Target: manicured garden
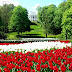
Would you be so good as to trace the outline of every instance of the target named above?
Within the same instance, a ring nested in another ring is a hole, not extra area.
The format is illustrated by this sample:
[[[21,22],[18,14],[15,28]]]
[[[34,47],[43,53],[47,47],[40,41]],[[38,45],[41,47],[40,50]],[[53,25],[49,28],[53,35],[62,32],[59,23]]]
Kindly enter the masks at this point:
[[[31,28],[30,32],[28,31],[23,32],[21,33],[23,34],[19,33],[19,37],[17,32],[14,32],[6,33],[7,37],[7,39],[14,40],[15,39],[28,38],[44,38],[47,36],[44,34],[44,30],[41,26],[41,24],[37,23],[34,24],[36,25],[30,25],[30,30]],[[50,35],[50,33],[47,37],[48,38],[60,38],[61,36],[61,34],[55,35]]]
[[[71,72],[72,68],[72,46],[71,48],[69,47],[65,47],[67,48],[59,49],[46,50],[40,51],[40,49],[37,53],[33,52],[21,53],[23,52],[6,52],[0,53],[0,72]]]
[[[36,25],[30,25],[30,27],[31,31],[29,32],[30,31],[22,32],[22,35],[20,32],[19,37],[17,32],[6,33],[8,41],[9,40],[19,40],[23,38],[45,38],[46,37],[45,33],[44,35],[44,30],[41,26],[40,24],[36,23]],[[66,40],[61,38],[61,34],[54,35],[50,34],[48,35],[47,36],[47,38],[59,38],[61,40]],[[72,43],[72,39],[67,39],[70,40]]]
[[[17,6],[12,5],[14,4],[5,4],[2,6],[0,6],[0,72],[72,72],[72,44],[71,46],[72,38],[72,4],[70,0],[66,0],[68,1],[66,2],[61,3],[57,8],[56,5],[52,4],[47,6],[42,7],[38,7],[38,20],[34,22],[30,21],[28,17],[28,10],[19,5]],[[50,40],[46,39],[48,38],[53,38]],[[27,38],[32,38],[31,40]],[[36,38],[34,41],[33,38]],[[39,38],[38,40],[36,39]],[[44,39],[39,39],[42,38]],[[55,37],[55,41],[54,39]],[[13,40],[15,41],[12,41]]]
[[[64,47],[68,46],[71,47],[71,42],[69,41],[41,41],[37,42],[29,42],[15,43],[0,43],[0,52],[6,52],[13,51],[17,52],[15,51],[19,52],[17,51],[22,52],[24,53],[24,50],[26,54],[26,52],[31,51],[29,52],[36,50],[34,51],[39,50],[43,50],[48,49],[48,50],[52,48],[61,49]]]
[[[69,45],[70,43],[70,41],[50,41],[46,42],[44,42],[44,43],[46,46],[46,43],[49,45],[52,44],[54,45],[55,43],[56,47],[55,45],[54,47],[49,49],[50,48],[42,48],[43,49],[38,48],[33,50],[33,49],[30,51],[25,51],[30,49],[29,48],[32,48],[29,46],[33,45],[36,46],[36,43],[38,44],[37,45],[41,43],[41,46],[42,47],[46,47],[44,46],[42,46],[43,44],[41,42],[36,42],[20,43],[2,43],[1,42],[0,47],[2,46],[7,47],[3,49],[7,49],[8,46],[13,47],[13,49],[16,49],[16,44],[18,48],[18,46],[20,47],[22,46],[19,46],[21,44],[22,45],[22,43],[25,49],[25,44],[26,45],[30,47],[28,48],[26,47],[28,49],[24,50],[23,51],[23,47],[20,52],[19,49],[16,51],[11,50],[11,51],[9,50],[0,52],[0,72],[71,72],[72,70],[72,46],[66,46]],[[56,48],[57,45],[58,43],[60,47],[61,46],[61,48]],[[66,47],[63,47],[60,45],[64,45]]]

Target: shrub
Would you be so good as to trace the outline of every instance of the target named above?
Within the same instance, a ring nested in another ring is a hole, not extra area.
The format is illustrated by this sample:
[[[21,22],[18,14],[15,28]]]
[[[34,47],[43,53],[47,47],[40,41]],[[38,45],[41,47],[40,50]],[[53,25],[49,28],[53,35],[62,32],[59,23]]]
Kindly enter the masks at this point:
[[[6,39],[7,37],[5,33],[0,31],[0,39]]]

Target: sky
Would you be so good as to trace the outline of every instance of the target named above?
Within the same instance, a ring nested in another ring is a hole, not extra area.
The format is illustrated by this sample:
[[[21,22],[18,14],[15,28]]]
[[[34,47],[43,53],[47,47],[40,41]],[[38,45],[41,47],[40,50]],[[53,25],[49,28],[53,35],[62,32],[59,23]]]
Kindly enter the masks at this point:
[[[36,12],[37,14],[37,9],[36,11],[37,6],[38,6],[42,7],[47,6],[51,4],[53,4],[57,6],[57,8],[59,4],[65,0],[0,0],[0,6],[1,6],[5,3],[10,4],[11,3],[15,5],[16,6],[20,5],[28,10],[28,13],[32,12]]]

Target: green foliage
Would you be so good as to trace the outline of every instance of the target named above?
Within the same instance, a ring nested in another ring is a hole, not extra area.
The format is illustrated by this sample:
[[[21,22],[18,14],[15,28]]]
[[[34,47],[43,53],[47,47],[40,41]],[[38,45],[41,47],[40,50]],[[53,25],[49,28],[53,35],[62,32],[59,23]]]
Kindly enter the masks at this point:
[[[3,27],[1,17],[1,6],[0,8],[0,31],[3,31]]]
[[[28,36],[30,39],[31,36],[34,36],[35,39],[37,35],[37,37],[45,38],[44,29],[42,28],[40,23],[38,22],[39,23],[33,22],[32,23],[34,24],[30,25],[30,29],[32,29],[30,31],[22,32],[22,36],[20,32],[20,34],[22,37],[23,38],[25,37],[23,36]],[[7,39],[17,39],[17,34],[18,36],[17,32],[13,32],[9,33],[5,33],[7,34]],[[49,35],[46,37],[51,38],[59,38],[60,36],[60,34],[56,35],[51,35],[53,34]],[[21,38],[21,37],[20,36],[20,38]],[[33,38],[34,37],[32,37],[32,38]]]
[[[3,24],[0,16],[0,31],[3,31]]]
[[[67,0],[67,2],[71,2],[72,4],[72,0]]]
[[[41,23],[45,31],[44,33],[47,34],[60,34],[62,30],[62,33],[59,37],[62,39],[64,39],[65,35],[65,33],[64,33],[66,29],[65,28],[64,26],[66,25],[62,26],[64,25],[60,23],[63,23],[64,19],[63,21],[64,17],[65,14],[63,13],[67,11],[71,8],[72,4],[72,1],[71,0],[67,0],[67,2],[65,2],[65,1],[61,3],[58,7],[57,9],[56,6],[52,4],[48,6],[46,6],[42,8],[40,8],[42,9],[38,11],[38,20],[40,23],[40,25]],[[69,30],[68,31],[68,38],[71,38],[71,30],[69,34]],[[67,28],[70,29],[72,28],[70,27]],[[69,18],[65,19],[68,20],[69,20]]]
[[[58,9],[57,9],[54,14],[55,14],[55,17],[53,21],[54,21],[55,30],[54,33],[56,34],[60,34],[62,29],[61,29],[62,17],[62,11]]]
[[[41,11],[42,8],[39,6],[35,9],[38,11]]]
[[[65,35],[66,33],[69,39],[72,34],[72,6],[69,10],[64,12],[62,22],[62,30],[63,38],[65,38]]]
[[[66,2],[63,2],[59,4],[58,9],[61,10],[62,13],[65,12],[66,8]]]
[[[3,25],[2,23],[3,30],[4,32],[8,32],[8,23],[11,16],[12,15],[11,12],[14,8],[14,5],[13,4],[9,4],[8,6],[8,4],[4,4],[1,8],[0,6],[0,14],[1,18]]]
[[[14,8],[12,16],[10,19],[9,26],[8,25],[9,30],[13,31],[12,30],[12,29],[17,31],[19,33],[20,32],[27,31],[25,30],[29,28],[29,22],[27,14],[28,14],[26,9],[21,7],[22,6],[18,6]]]
[[[45,30],[45,34],[54,34],[54,31],[55,29],[53,20],[55,16],[54,13],[57,8],[55,5],[51,4],[51,5],[43,7],[41,11],[38,13],[38,17],[40,21],[41,22],[42,22],[44,30]]]
[[[71,0],[67,0],[67,2],[63,2],[59,4],[61,5],[58,6],[59,11],[60,9],[63,14],[66,10],[67,10],[71,8],[72,4],[72,1]]]
[[[15,40],[19,39],[15,36],[11,35],[8,35],[10,36],[6,38],[9,40],[14,40],[15,38]]]
[[[42,7],[38,6],[36,10],[38,10],[38,26],[37,24],[36,26],[37,22],[32,22],[29,20],[27,15],[28,13],[26,9],[20,6],[15,7],[13,4],[8,4],[10,5],[6,4],[2,5],[4,6],[0,6],[0,31],[4,32],[8,32],[8,28],[10,32],[11,30],[12,32],[13,33],[8,33],[7,35],[7,39],[18,39],[16,36],[18,35],[17,32],[19,33],[20,31],[23,35],[21,36],[24,36],[26,34],[37,34],[37,36],[41,37],[45,37],[45,34],[49,34],[48,35],[47,37],[56,38],[65,39],[66,34],[65,36],[66,32],[68,36],[68,38],[72,39],[72,22],[71,17],[72,19],[71,15],[72,17],[72,11],[71,13],[72,9],[72,6],[71,8],[72,4],[72,0],[67,0],[67,2],[62,2],[58,7],[58,8],[54,5],[52,4],[48,6]],[[55,35],[55,34],[59,34],[60,35]],[[30,30],[31,27],[31,31]],[[29,30],[30,32],[28,32]],[[61,32],[62,30],[62,34]]]
[[[4,39],[7,38],[6,34],[5,33],[0,31],[0,39]]]
[[[72,42],[72,39],[70,39],[70,42]]]

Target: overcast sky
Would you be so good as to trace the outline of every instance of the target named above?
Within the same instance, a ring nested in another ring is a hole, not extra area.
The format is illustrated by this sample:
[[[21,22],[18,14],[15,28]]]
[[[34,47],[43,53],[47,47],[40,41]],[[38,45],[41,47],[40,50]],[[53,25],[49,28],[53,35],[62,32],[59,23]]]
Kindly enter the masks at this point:
[[[16,6],[20,5],[28,10],[29,14],[31,12],[37,12],[36,9],[37,6],[42,6],[40,7],[46,6],[52,4],[54,4],[58,7],[59,4],[65,0],[0,0],[0,4],[1,6],[5,3],[10,4],[11,3],[15,5]]]

